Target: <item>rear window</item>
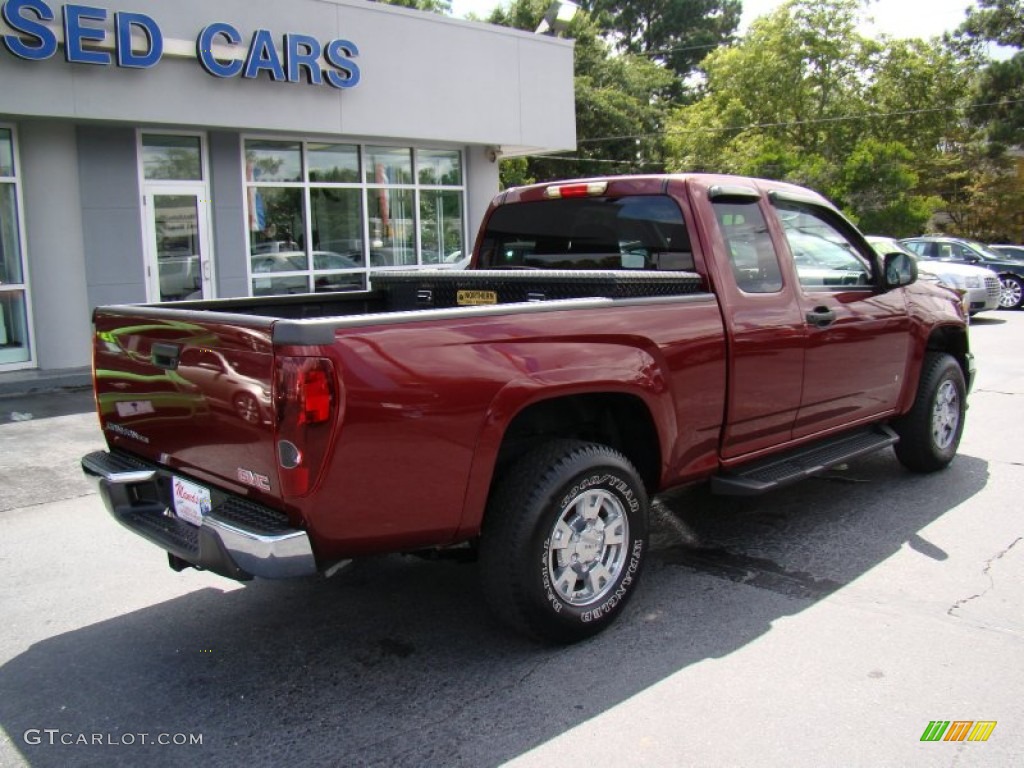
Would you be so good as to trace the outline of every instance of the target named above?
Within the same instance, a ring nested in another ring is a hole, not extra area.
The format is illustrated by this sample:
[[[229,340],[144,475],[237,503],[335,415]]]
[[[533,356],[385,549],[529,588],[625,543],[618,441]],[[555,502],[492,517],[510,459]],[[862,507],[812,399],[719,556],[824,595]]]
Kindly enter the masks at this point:
[[[517,269],[530,268],[572,270],[600,270],[604,269],[694,271],[694,264],[689,235],[678,205],[668,196],[630,196],[618,198],[579,198],[501,205],[492,213],[482,240],[479,267],[485,269]]]

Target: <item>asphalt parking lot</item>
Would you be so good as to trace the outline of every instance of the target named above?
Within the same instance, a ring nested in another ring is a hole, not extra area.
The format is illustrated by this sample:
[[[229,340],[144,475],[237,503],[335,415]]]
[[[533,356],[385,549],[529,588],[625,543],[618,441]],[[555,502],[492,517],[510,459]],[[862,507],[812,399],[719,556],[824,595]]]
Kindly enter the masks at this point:
[[[979,371],[960,454],[948,470],[932,476],[908,475],[888,452],[870,456],[795,487],[756,499],[722,499],[697,488],[662,498],[654,509],[654,554],[642,588],[618,624],[594,640],[568,648],[544,648],[508,635],[483,608],[475,565],[395,556],[362,561],[332,579],[241,585],[201,572],[172,573],[159,551],[112,522],[78,469],[78,457],[103,445],[87,391],[0,400],[0,765],[313,765],[464,766],[637,765],[680,766],[1018,765],[1024,746],[1024,531],[1020,513],[1024,486],[1024,312],[992,312],[975,320],[971,334]],[[923,732],[935,721],[996,722],[987,742],[921,742]]]

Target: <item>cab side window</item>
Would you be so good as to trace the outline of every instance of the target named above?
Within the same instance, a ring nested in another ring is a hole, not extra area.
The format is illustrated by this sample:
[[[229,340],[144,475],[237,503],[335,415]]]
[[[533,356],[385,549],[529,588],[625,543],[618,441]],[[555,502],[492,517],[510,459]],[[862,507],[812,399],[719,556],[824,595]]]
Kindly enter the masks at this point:
[[[817,289],[852,286],[867,286],[871,284],[871,265],[858,251],[839,223],[831,221],[827,211],[819,210],[812,206],[782,200],[775,203],[776,211],[790,247],[800,284],[806,287]]]
[[[735,281],[740,290],[746,293],[778,293],[782,288],[783,284],[779,262],[767,228],[767,224],[756,200],[730,201],[715,200],[713,206],[719,227],[726,244]]]

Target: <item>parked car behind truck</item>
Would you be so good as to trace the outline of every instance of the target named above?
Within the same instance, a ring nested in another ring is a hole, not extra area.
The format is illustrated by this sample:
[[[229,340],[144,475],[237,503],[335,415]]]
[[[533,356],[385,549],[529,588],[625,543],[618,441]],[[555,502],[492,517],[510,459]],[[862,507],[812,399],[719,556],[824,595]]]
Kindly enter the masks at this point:
[[[100,308],[94,313],[96,399],[146,400],[154,379],[173,376],[190,349],[247,350],[247,377],[271,391],[270,420],[251,425],[218,408],[164,414],[162,402],[100,409],[108,449],[82,458],[115,519],[166,551],[172,568],[201,567],[239,580],[308,575],[361,555],[464,547],[478,553],[484,597],[510,627],[545,640],[572,643],[614,622],[636,589],[649,554],[648,511],[652,495],[682,485],[707,481],[717,494],[761,494],[862,454],[894,446],[897,459],[914,472],[940,471],[956,454],[974,370],[963,309],[952,291],[916,280],[914,260],[899,252],[880,257],[832,205],[810,190],[777,182],[726,176],[678,175],[620,177],[538,185],[505,191],[494,199],[484,219],[468,270],[389,273],[371,291]],[[789,242],[811,237],[829,241],[850,257],[802,277]]]
[[[918,270],[921,275],[930,275],[943,284],[964,296],[967,311],[971,315],[998,308],[1001,294],[1001,285],[999,279],[992,270],[977,266],[950,262],[937,259],[920,259],[917,263]],[[882,236],[869,236],[866,240],[881,254],[898,251],[914,254],[896,239]]]
[[[967,239],[942,236],[921,236],[900,240],[904,245],[919,257],[953,263],[974,265],[990,269],[998,276],[1001,286],[999,305],[1000,309],[1012,310],[1020,308],[1024,302],[1024,263],[1004,255],[996,253],[979,242]]]

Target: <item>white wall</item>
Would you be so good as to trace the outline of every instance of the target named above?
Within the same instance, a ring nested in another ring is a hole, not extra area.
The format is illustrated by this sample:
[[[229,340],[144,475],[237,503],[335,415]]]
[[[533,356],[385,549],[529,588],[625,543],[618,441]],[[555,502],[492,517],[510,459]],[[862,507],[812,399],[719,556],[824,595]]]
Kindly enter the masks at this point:
[[[507,153],[575,148],[572,42],[359,0],[291,0],[279,3],[253,3],[248,0],[106,0],[89,4],[107,10],[107,22],[88,25],[106,29],[113,40],[113,11],[143,12],[156,22],[168,49],[159,63],[148,69],[119,69],[113,66],[66,62],[61,51],[42,62],[22,61],[0,47],[4,84],[0,112],[12,116],[27,115],[243,130],[267,130],[426,142],[504,146]],[[311,35],[324,44],[341,37],[357,44],[361,81],[354,89],[273,81],[265,71],[255,79],[213,77],[202,69],[193,50],[201,28],[216,21],[234,25],[242,36],[242,55],[255,29],[269,29],[279,49],[286,33]],[[184,41],[185,57],[171,55],[172,40]],[[47,0],[59,26],[62,4]]]
[[[20,123],[18,131],[22,172],[22,191],[25,207],[26,241],[25,245],[33,304],[36,359],[41,369],[56,369],[89,365],[91,357],[91,312],[88,302],[75,129],[73,125],[39,121]]]

